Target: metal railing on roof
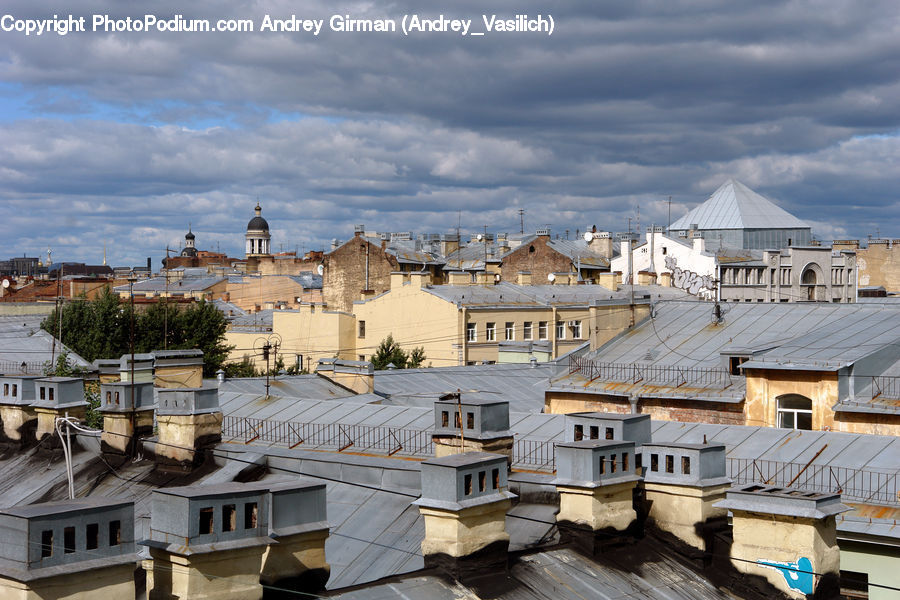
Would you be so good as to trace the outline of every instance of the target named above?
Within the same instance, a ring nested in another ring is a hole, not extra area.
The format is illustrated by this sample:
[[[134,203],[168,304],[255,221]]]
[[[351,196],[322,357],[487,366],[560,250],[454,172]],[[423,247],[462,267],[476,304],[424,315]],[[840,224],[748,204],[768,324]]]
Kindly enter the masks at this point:
[[[353,424],[328,424],[273,421],[246,417],[225,416],[223,423],[223,437],[244,443],[265,442],[284,445],[290,448],[306,448],[339,451],[366,452],[391,456],[396,455],[423,458],[435,456],[431,429],[422,430]],[[844,501],[900,506],[900,473],[803,463],[728,457],[726,461],[726,474],[737,485],[756,482],[785,487],[792,487],[819,492],[840,493]],[[555,441],[525,439],[516,439],[513,446],[512,467],[519,469],[555,473]]]
[[[676,388],[684,386],[693,387],[714,387],[725,390],[733,384],[731,373],[725,369],[706,367],[690,367],[659,365],[642,365],[630,363],[609,363],[596,361],[581,357],[574,356],[569,358],[569,374],[579,373],[592,382],[598,379],[614,382],[635,384],[642,383],[671,386]]]
[[[900,474],[844,467],[755,459],[729,458],[727,464],[727,475],[737,484],[758,482],[785,487],[793,487],[811,491],[841,494],[842,500],[896,506],[900,506]]]
[[[344,451],[350,449],[357,452],[369,452],[391,456],[397,454],[407,456],[433,456],[434,452],[431,431],[355,424],[286,422],[244,417],[225,416],[223,420],[223,437],[239,440],[246,444],[259,441],[286,445],[289,449],[298,447]]]
[[[40,362],[25,362],[5,361],[0,361],[0,374],[17,375],[21,374],[36,375],[40,375],[44,374],[44,363]],[[23,364],[25,365],[24,370],[23,369]]]
[[[900,399],[900,377],[894,376],[874,376],[872,379],[871,392],[873,401],[879,398],[894,399]]]

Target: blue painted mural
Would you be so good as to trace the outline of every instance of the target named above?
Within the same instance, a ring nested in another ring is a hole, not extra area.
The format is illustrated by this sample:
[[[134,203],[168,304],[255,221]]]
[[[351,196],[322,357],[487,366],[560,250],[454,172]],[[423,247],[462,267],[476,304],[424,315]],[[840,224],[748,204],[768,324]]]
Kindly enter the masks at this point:
[[[811,561],[807,557],[802,557],[795,563],[791,562],[773,561],[762,559],[757,559],[757,564],[780,571],[791,589],[795,589],[805,594],[813,594],[814,575],[812,569]]]

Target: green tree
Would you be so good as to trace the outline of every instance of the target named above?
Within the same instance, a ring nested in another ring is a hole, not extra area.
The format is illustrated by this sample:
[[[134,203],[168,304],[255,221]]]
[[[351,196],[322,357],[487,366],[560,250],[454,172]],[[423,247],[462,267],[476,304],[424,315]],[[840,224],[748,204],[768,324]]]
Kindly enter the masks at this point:
[[[425,363],[426,357],[424,347],[420,346],[412,349],[409,353],[406,368],[420,368]]]
[[[235,363],[228,363],[223,365],[223,369],[227,378],[234,378],[255,377],[261,375],[254,366],[249,356],[245,354],[241,362]]]
[[[406,368],[408,357],[406,352],[396,342],[390,333],[386,338],[382,340],[372,358],[373,367],[377,370],[382,370],[387,368],[389,364],[393,364],[396,368],[401,369]]]
[[[107,286],[95,300],[89,301],[83,297],[63,305],[58,313],[56,309],[40,326],[53,335],[58,335],[61,314],[62,343],[90,362],[98,358],[117,358],[130,352],[132,317],[134,324],[134,351],[139,353],[165,349],[201,349],[204,353],[204,376],[212,377],[223,364],[230,350],[223,342],[227,323],[224,316],[213,304],[202,301],[181,312],[172,304],[156,303],[143,312],[133,314],[131,302],[122,302]]]
[[[200,348],[204,354],[204,376],[212,378],[224,363],[231,348],[224,344],[227,322],[222,312],[217,309],[214,304],[204,301],[200,301],[179,314],[177,320],[177,333],[180,339],[176,340],[176,347],[182,349]]]
[[[84,380],[84,395],[88,405],[85,421],[88,426],[95,429],[102,429],[103,423],[103,415],[98,411],[101,403],[100,398],[99,382]],[[86,369],[71,364],[67,352],[63,351],[57,357],[54,365],[48,359],[43,366],[43,372],[46,376],[69,377],[84,377]]]

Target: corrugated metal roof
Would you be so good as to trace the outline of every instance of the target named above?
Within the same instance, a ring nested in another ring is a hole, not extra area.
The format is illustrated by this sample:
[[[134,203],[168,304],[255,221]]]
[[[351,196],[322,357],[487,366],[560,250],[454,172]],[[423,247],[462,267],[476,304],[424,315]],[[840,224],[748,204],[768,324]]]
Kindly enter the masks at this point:
[[[577,305],[586,306],[596,302],[628,302],[629,295],[624,291],[612,291],[600,285],[520,285],[508,282],[500,282],[494,285],[441,285],[422,288],[427,292],[452,303],[468,306],[530,306],[541,307],[546,306]]]
[[[729,179],[712,194],[709,199],[669,226],[670,231],[689,230],[695,223],[699,230],[734,229],[780,229],[809,228],[810,226],[737,180]]]
[[[51,361],[54,355],[54,336],[39,328],[46,315],[5,315],[0,317],[0,363],[6,363],[18,365],[23,362],[33,365]],[[93,370],[93,366],[87,361],[69,348],[56,341],[55,346],[55,356],[59,356],[61,351],[68,352],[68,360],[71,365],[86,368]]]
[[[220,282],[225,281],[225,277],[209,276],[202,277],[193,277],[175,280],[169,278],[168,284],[165,277],[157,277],[136,281],[133,285],[134,292],[167,292],[173,294],[180,294],[193,291],[203,291]],[[131,286],[127,285],[116,286],[113,290],[117,293],[129,292]]]

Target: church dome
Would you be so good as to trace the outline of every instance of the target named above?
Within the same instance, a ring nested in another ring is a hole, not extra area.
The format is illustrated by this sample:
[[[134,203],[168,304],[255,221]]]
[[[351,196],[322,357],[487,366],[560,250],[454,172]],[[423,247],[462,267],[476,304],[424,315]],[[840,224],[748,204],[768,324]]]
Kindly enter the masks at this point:
[[[266,220],[261,217],[261,208],[258,202],[255,208],[255,215],[249,222],[247,228],[248,231],[264,231],[268,232],[269,226]]]
[[[185,239],[188,240],[195,240],[195,235],[190,231],[185,235]]]

